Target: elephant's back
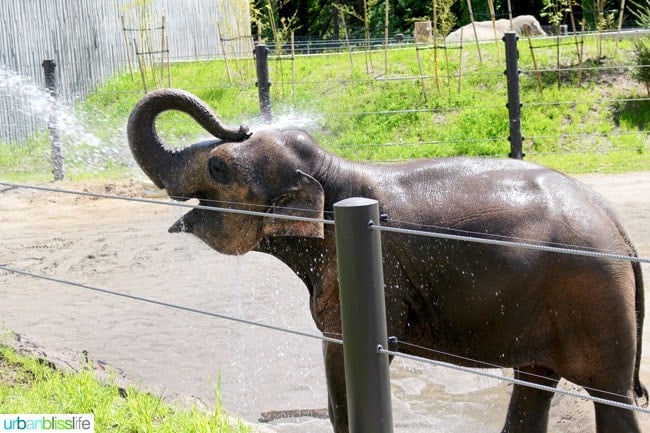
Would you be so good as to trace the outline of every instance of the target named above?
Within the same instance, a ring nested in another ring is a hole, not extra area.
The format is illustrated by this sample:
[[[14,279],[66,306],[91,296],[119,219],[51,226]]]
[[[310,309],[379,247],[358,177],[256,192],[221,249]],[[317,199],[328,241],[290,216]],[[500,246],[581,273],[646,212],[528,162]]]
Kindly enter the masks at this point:
[[[421,163],[407,164],[383,180],[393,186],[384,188],[391,195],[385,198],[385,202],[394,204],[383,212],[394,215],[394,220],[408,222],[409,227],[433,227],[514,239],[527,239],[538,242],[579,245],[591,248],[614,248],[625,251],[630,239],[625,239],[624,231],[614,212],[604,198],[577,180],[551,169],[533,163],[509,159],[449,158]]]

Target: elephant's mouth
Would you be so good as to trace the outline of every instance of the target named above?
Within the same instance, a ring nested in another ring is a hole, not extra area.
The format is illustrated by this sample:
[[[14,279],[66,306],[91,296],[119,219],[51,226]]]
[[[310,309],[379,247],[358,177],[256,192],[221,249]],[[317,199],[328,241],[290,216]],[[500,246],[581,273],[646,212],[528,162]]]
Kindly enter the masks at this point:
[[[215,212],[199,209],[193,209],[181,217],[168,229],[168,233],[189,233],[199,238],[214,250],[227,255],[241,255],[253,249],[260,241],[262,237],[262,220],[258,218],[227,215],[215,215]]]
[[[171,226],[169,227],[168,232],[171,233],[193,233],[193,227],[190,222],[186,220],[185,215],[179,219]]]

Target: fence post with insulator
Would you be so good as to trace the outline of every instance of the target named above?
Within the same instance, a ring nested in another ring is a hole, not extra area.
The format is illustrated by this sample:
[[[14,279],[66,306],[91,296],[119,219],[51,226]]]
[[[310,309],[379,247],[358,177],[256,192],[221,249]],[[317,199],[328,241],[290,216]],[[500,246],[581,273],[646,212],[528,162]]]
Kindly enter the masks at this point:
[[[64,179],[64,160],[62,150],[58,123],[57,118],[57,103],[58,93],[56,85],[56,73],[55,75],[56,63],[52,60],[44,60],[42,66],[44,71],[45,83],[47,89],[52,99],[50,115],[48,122],[48,127],[50,131],[51,145],[51,155],[53,166],[53,172],[54,180],[58,181]]]
[[[371,229],[372,222],[378,224],[380,220],[378,201],[366,198],[348,198],[334,204],[337,255],[339,279],[339,291],[341,310],[349,433],[392,433],[393,429],[388,355],[378,350],[388,348],[380,231]]]
[[[256,44],[254,51],[256,67],[257,81],[260,109],[262,119],[267,123],[270,123],[272,119],[270,92],[271,83],[269,81],[268,58],[268,47],[264,44]]]
[[[521,108],[519,88],[519,76],[517,42],[518,37],[515,32],[507,31],[504,37],[506,57],[506,71],[508,100],[507,105],[509,116],[509,139],[511,147],[510,158],[519,159],[523,159],[524,154],[522,148],[523,137],[521,131]]]

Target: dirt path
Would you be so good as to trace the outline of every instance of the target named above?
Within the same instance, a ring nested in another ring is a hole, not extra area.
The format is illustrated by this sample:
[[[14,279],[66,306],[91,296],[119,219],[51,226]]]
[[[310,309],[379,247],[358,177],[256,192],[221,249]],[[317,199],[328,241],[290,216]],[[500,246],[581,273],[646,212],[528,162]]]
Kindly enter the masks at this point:
[[[144,303],[0,270],[0,323],[5,329],[46,342],[51,357],[87,351],[90,357],[120,369],[136,383],[166,395],[191,395],[209,403],[214,401],[216,383],[220,381],[223,406],[232,413],[255,423],[263,412],[303,409],[322,409],[327,403],[320,342],[157,305]],[[317,334],[308,312],[307,292],[300,281],[279,261],[256,252],[237,258],[222,256],[190,236],[167,234],[167,228],[184,212],[178,208],[23,189],[0,189],[0,264],[79,283]],[[504,418],[509,386],[475,377],[406,362],[396,362],[392,369],[396,432],[424,432],[436,428],[447,432],[476,431],[499,431]],[[650,172],[611,176],[591,175],[580,178],[603,194],[619,212],[642,256],[650,258]],[[551,431],[593,432],[591,405],[565,398],[555,398]],[[297,420],[277,420],[270,424],[280,433],[307,431],[318,433],[331,431],[327,419],[304,417]],[[117,184],[59,184],[55,187],[123,195],[140,195],[142,184],[130,181]],[[642,378],[650,386],[650,333],[647,329]],[[644,426],[650,432],[650,415],[641,416]],[[650,269],[644,265],[647,286]]]

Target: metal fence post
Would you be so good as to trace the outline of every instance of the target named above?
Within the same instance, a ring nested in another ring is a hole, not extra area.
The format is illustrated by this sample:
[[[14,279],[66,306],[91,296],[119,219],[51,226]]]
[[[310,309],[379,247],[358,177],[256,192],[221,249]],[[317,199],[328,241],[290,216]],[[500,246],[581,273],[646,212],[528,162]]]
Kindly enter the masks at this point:
[[[269,50],[265,44],[256,44],[254,52],[255,61],[256,65],[257,83],[261,116],[265,122],[270,123],[272,119],[270,92],[271,83],[269,82],[268,55]]]
[[[343,344],[349,428],[350,433],[392,433],[393,429],[388,355],[378,353],[378,346],[388,349],[380,232],[369,227],[370,222],[379,222],[379,208],[376,200],[364,198],[350,198],[334,203],[335,223],[343,338]]]
[[[517,159],[523,159],[522,143],[523,139],[521,132],[521,107],[519,89],[519,76],[517,42],[518,37],[515,32],[507,31],[504,37],[506,56],[506,70],[508,99],[507,106],[509,114],[509,130],[510,132],[509,139],[511,146],[511,151],[509,157]]]
[[[44,71],[45,81],[46,87],[53,99],[53,102],[48,122],[48,127],[50,131],[51,143],[51,155],[53,166],[53,176],[56,181],[64,179],[64,161],[62,153],[60,138],[57,122],[57,106],[56,102],[58,94],[56,86],[55,70],[56,66],[53,60],[44,60],[42,64]]]

